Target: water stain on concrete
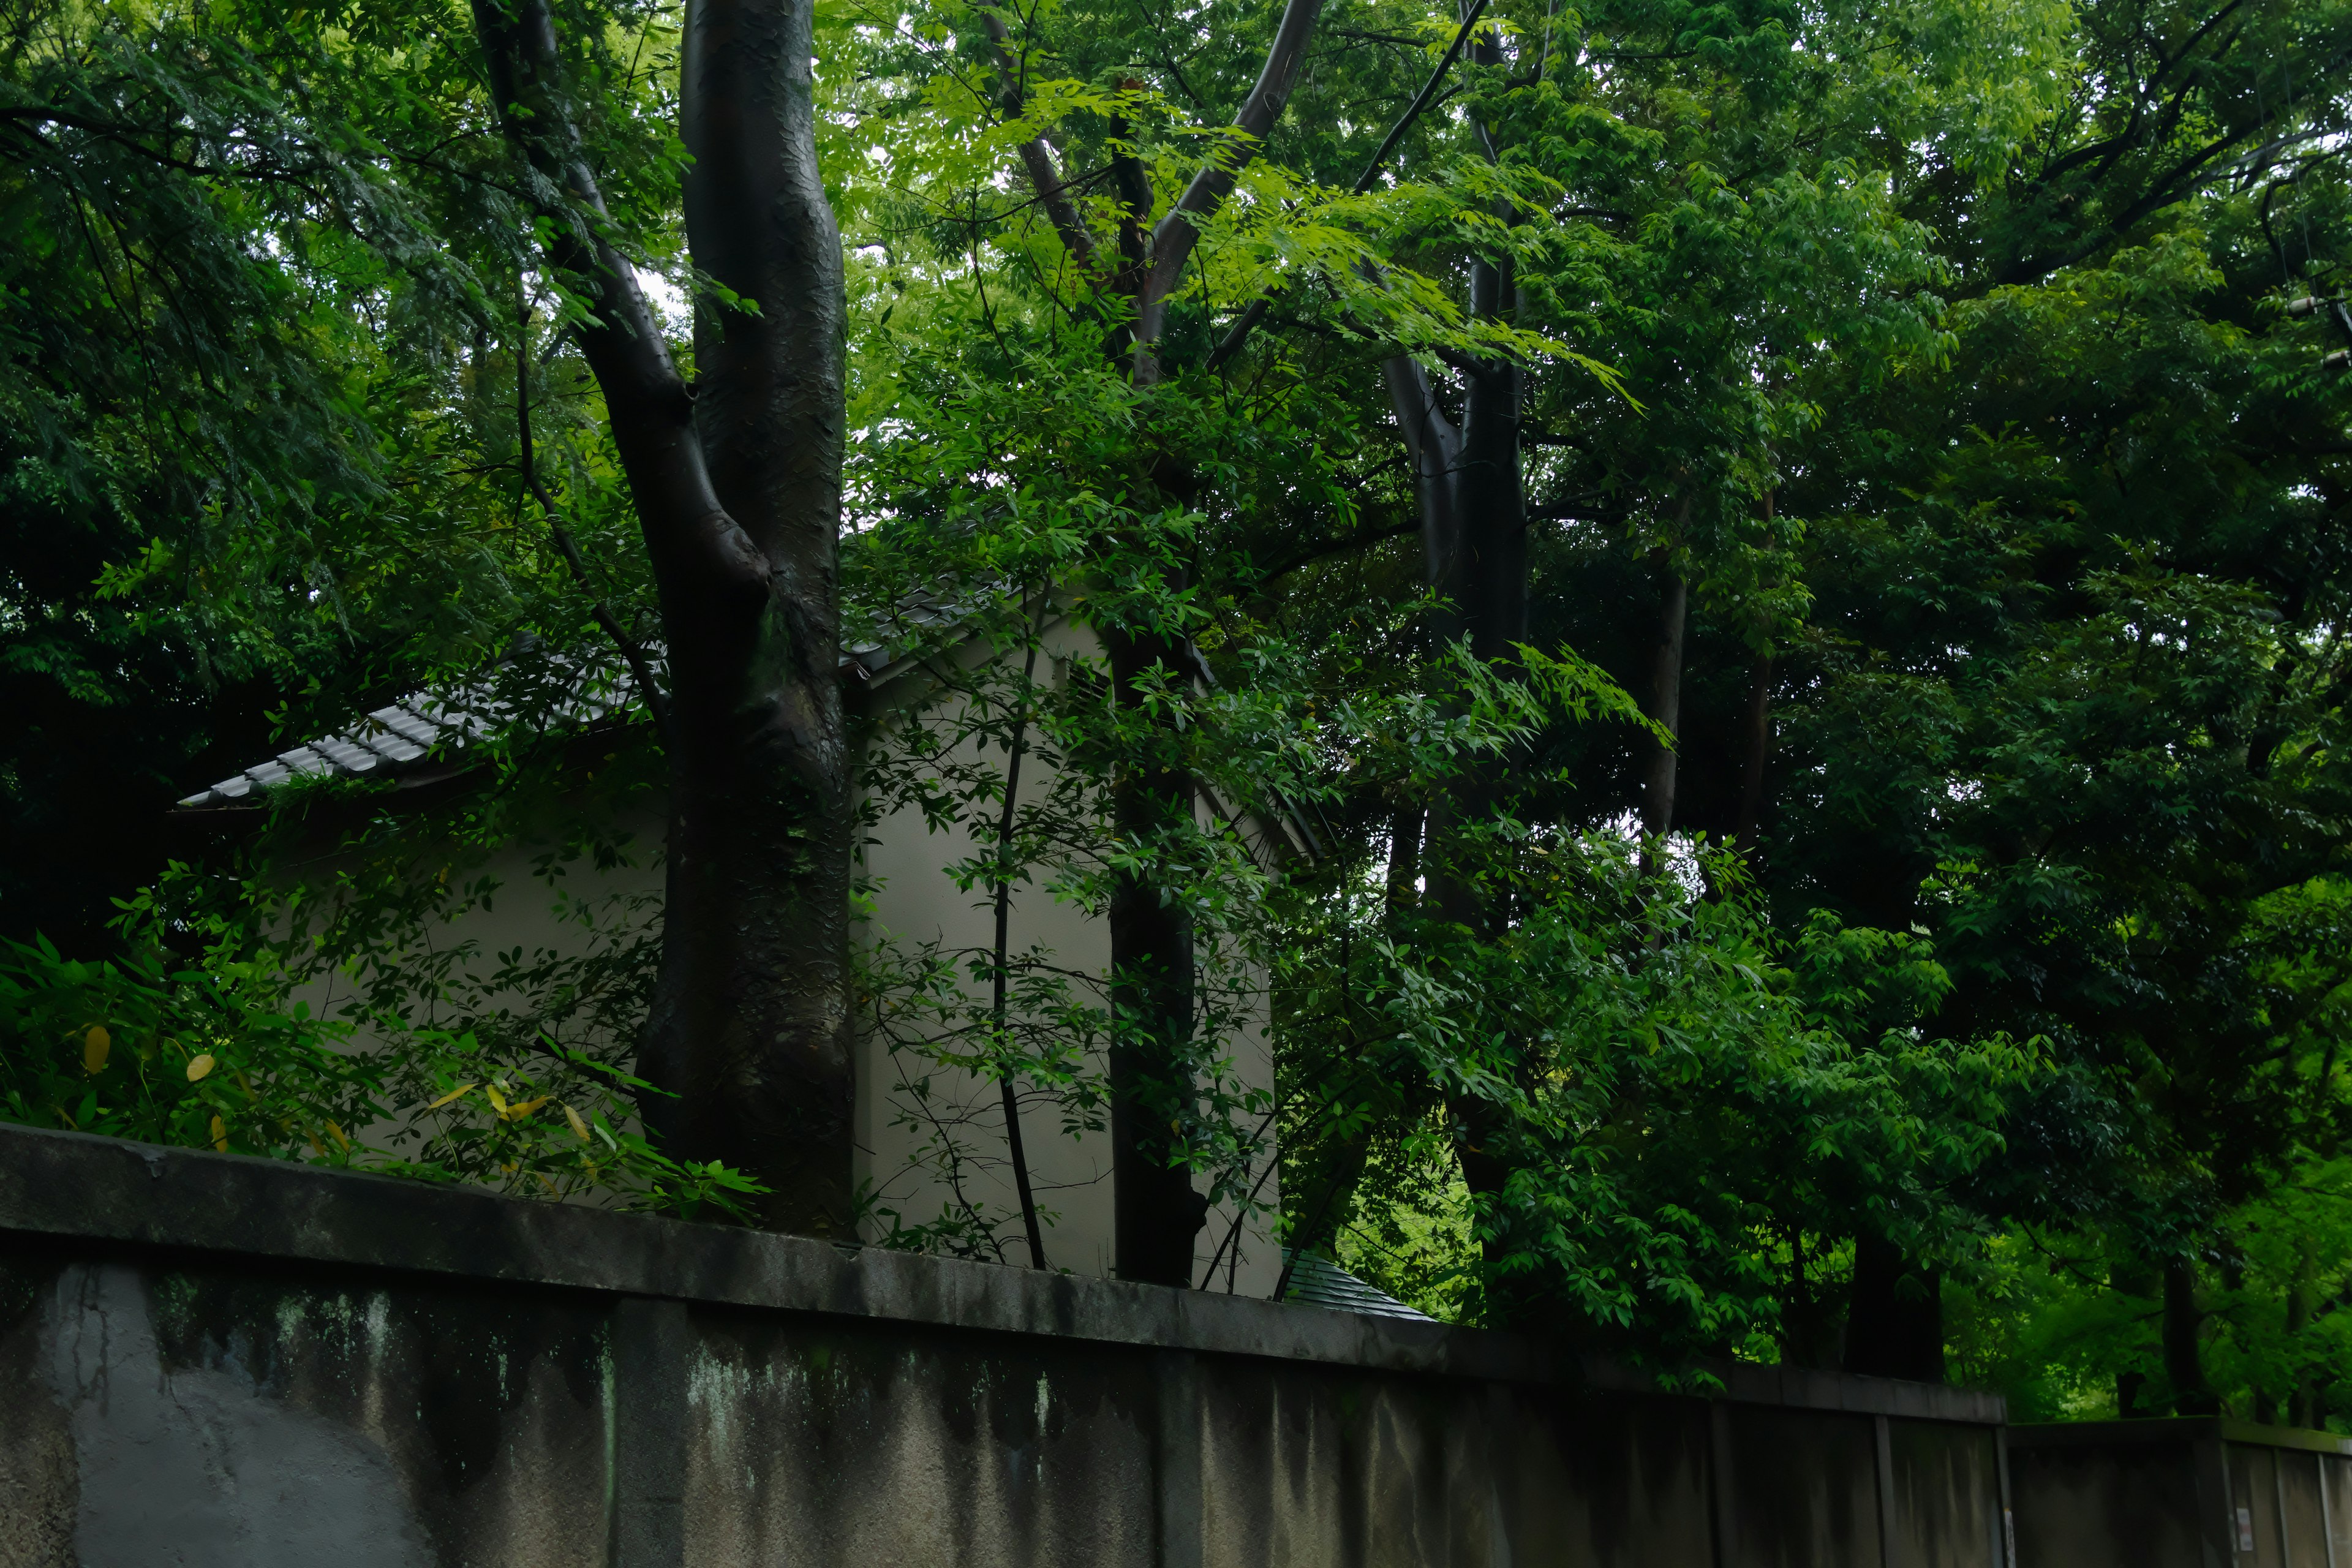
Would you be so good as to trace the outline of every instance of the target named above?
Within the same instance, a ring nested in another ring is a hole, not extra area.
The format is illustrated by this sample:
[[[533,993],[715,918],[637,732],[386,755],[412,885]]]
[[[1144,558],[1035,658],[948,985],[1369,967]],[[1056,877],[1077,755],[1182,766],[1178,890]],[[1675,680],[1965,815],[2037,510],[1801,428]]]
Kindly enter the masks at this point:
[[[398,1473],[384,1451],[362,1433],[260,1395],[252,1376],[232,1360],[220,1368],[168,1367],[157,1341],[147,1289],[137,1271],[121,1263],[68,1267],[58,1274],[39,1332],[47,1388],[63,1413],[72,1454],[73,1558],[83,1568],[429,1568],[430,1559]]]

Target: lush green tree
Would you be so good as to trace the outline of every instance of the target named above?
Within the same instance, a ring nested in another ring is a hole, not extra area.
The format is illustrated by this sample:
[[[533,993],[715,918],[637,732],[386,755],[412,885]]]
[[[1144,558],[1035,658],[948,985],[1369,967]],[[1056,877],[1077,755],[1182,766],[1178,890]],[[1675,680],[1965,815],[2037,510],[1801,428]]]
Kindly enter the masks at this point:
[[[2344,412],[2323,323],[2281,308],[2335,272],[2342,191],[2326,139],[2331,89],[2272,93],[2267,83],[2326,81],[2331,56],[2301,51],[2341,24],[2326,7],[2179,14],[2088,12],[2072,47],[2089,63],[2061,113],[1992,181],[1929,166],[1905,201],[1948,239],[1956,294],[1949,359],[1913,366],[1826,419],[1784,496],[1813,522],[1803,547],[1816,630],[1774,691],[1783,720],[1764,861],[1780,907],[1931,931],[1956,983],[1947,1021],[2048,1037],[2056,1070],[2011,1114],[2009,1151],[1976,1178],[1971,1204],[2063,1258],[2064,1278],[2113,1289],[2115,1313],[2153,1312],[2146,1340],[2107,1339],[2097,1377],[2107,1408],[2279,1408],[2290,1384],[2216,1383],[2200,1339],[2225,1361],[2242,1311],[2240,1226],[2331,1158],[2332,1058],[2304,1045],[2333,959],[2326,897],[2343,833],[2335,748],[2336,455]],[[2303,1000],[2279,988],[2273,956],[2292,950],[2316,965]],[[2111,1310],[2058,1290],[2049,1307],[2060,1323]],[[1956,1297],[1976,1325],[2009,1321],[1968,1289]],[[1975,1365],[2020,1365],[1978,1338]],[[2051,1344],[2040,1320],[2018,1327],[2024,1343]]]
[[[0,675],[38,721],[5,739],[6,930],[70,938],[10,950],[8,1115],[338,1161],[358,1119],[406,1128],[403,1170],[507,1186],[744,1205],[761,1221],[1050,1266],[1054,1215],[1018,1139],[1024,1102],[1116,1147],[1122,1274],[1207,1285],[1192,1260],[1210,1208],[1263,1217],[1432,1307],[1664,1361],[1719,1352],[1940,1376],[1946,1350],[2045,1407],[2324,1412],[2345,1270],[2338,1178],[2344,381],[2327,363],[2344,242],[2341,11],[2326,0],[2059,5],[1420,7],[1401,0],[1231,0],[1181,15],[1133,5],[415,3],[357,11],[12,9],[0,119],[7,528]],[[266,725],[317,734],[393,693],[437,684],[505,715],[429,802],[347,784],[278,791],[250,839],[167,847],[142,827],[100,868],[51,847],[245,760]],[[1008,1166],[1017,1205],[861,1215],[845,1145],[850,1029],[887,1037],[940,1167]],[[998,918],[992,946],[852,945],[859,796],[970,837],[953,877]],[[1014,896],[1065,898],[1108,922],[1112,973],[1082,977],[1009,940]],[[844,638],[908,647],[931,671],[918,707],[866,731],[835,670]],[[583,933],[572,952],[482,955],[434,936],[467,910],[545,897]],[[574,898],[574,870],[661,854],[663,911]],[[1263,1013],[1277,1056],[1271,1099],[1234,1073],[1234,1043]],[[923,1096],[942,1068],[993,1082],[1001,1121]],[[330,970],[350,981],[348,1016],[303,1018],[287,987]],[[1103,658],[1049,668],[1041,627],[1061,616],[1095,632]],[[948,583],[958,618],[910,637],[891,607]],[[497,889],[483,868],[510,842],[541,846],[531,888]],[[666,793],[667,846],[634,843],[618,824]],[[152,885],[100,951],[107,899]]]

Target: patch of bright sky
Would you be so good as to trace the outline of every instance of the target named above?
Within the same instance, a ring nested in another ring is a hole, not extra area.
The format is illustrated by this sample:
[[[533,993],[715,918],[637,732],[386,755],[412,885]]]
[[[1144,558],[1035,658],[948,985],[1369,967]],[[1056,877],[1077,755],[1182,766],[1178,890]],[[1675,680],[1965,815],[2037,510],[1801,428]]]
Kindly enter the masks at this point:
[[[1689,898],[1702,898],[1706,889],[1696,852],[1694,835],[1669,831],[1663,838],[1664,868]],[[1606,821],[1598,831],[1617,838],[1628,847],[1638,847],[1644,835],[1639,814],[1629,809]]]
[[[690,331],[691,321],[685,291],[676,281],[661,273],[635,268],[638,283],[666,335],[674,338],[682,338]]]

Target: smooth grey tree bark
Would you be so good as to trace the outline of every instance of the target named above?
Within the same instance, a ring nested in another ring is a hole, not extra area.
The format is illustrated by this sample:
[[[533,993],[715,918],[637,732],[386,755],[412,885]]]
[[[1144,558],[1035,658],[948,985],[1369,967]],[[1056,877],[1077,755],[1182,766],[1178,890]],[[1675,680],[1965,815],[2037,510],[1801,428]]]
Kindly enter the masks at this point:
[[[838,677],[838,535],[844,407],[844,310],[838,237],[817,175],[814,136],[812,0],[690,0],[685,18],[680,127],[694,162],[685,192],[688,237],[697,267],[758,309],[698,309],[698,387],[680,378],[632,269],[612,243],[597,182],[583,153],[548,0],[476,0],[475,16],[505,132],[547,184],[547,262],[590,303],[577,339],[600,387],[656,580],[671,681],[671,797],[662,966],[640,1043],[640,1073],[664,1093],[647,1100],[646,1120],[678,1158],[724,1161],[770,1185],[759,1215],[771,1227],[845,1237],[851,1226],[852,1045],[848,984],[849,884],[854,800]]]

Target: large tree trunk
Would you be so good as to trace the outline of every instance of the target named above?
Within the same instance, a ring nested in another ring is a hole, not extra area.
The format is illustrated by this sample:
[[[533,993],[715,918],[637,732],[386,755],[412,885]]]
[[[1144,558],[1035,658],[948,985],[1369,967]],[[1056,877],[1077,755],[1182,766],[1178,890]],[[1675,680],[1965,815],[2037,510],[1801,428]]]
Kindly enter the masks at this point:
[[[1114,1273],[1125,1279],[1173,1286],[1190,1285],[1195,1243],[1209,1209],[1180,1159],[1198,1094],[1191,1063],[1196,981],[1191,915],[1144,867],[1161,844],[1181,845],[1194,810],[1195,784],[1183,762],[1184,735],[1171,715],[1144,727],[1140,742],[1150,753],[1118,757],[1110,788],[1111,817],[1120,840],[1136,848],[1135,868],[1116,874],[1108,908],[1113,1034],[1108,1054],[1114,1192]],[[1120,204],[1118,284],[1136,313],[1119,344],[1139,381],[1158,374],[1154,346],[1135,335],[1151,280],[1151,190],[1148,169],[1130,153],[1120,153],[1113,165]],[[1182,632],[1153,623],[1101,626],[1115,703],[1156,713],[1148,693],[1155,682],[1190,686],[1192,663]],[[1189,505],[1193,483],[1182,461],[1164,457],[1139,476],[1139,484]]]
[[[1195,984],[1192,921],[1184,906],[1150,873],[1125,873],[1115,879],[1108,912],[1114,1035],[1109,1053],[1115,1204],[1115,1272],[1125,1279],[1176,1286],[1191,1284],[1196,1237],[1206,1221],[1209,1205],[1181,1163],[1184,1126],[1195,1113],[1196,1085],[1191,1068]],[[1181,844],[1194,809],[1195,781],[1180,762],[1183,737],[1171,731],[1152,733],[1160,755],[1121,759],[1112,784],[1112,816],[1122,839],[1141,847],[1147,859],[1156,843]],[[1105,629],[1114,701],[1138,702],[1140,686],[1160,677],[1185,679],[1181,641],[1145,630]]]
[[[1422,875],[1422,844],[1426,809],[1417,804],[1399,810],[1392,816],[1388,834],[1389,853],[1385,877],[1385,923],[1391,939],[1402,940],[1402,924],[1420,900]]]
[[[1648,707],[1649,716],[1671,736],[1678,736],[1689,584],[1667,563],[1652,665]],[[1663,837],[1672,826],[1675,799],[1677,754],[1673,743],[1654,742],[1644,771],[1642,812],[1644,833],[1652,838]]]
[[[1482,658],[1507,658],[1512,644],[1525,640],[1527,604],[1523,506],[1509,505],[1517,493],[1517,375],[1465,374],[1464,417],[1458,428],[1444,412],[1424,371],[1412,359],[1398,355],[1384,365],[1391,395],[1415,472],[1423,546],[1425,582],[1444,598],[1436,629],[1447,641],[1465,640]],[[1486,936],[1499,931],[1507,911],[1492,909],[1457,859],[1465,852],[1463,829],[1490,816],[1501,785],[1501,767],[1482,762],[1472,766],[1429,810],[1422,868],[1429,910],[1438,921]],[[1458,1163],[1471,1193],[1488,1197],[1501,1194],[1511,1168],[1499,1145],[1507,1127],[1500,1109],[1483,1097],[1464,1094],[1450,1103]]]
[[[2291,1345],[2298,1342],[2308,1326],[2312,1316],[2312,1284],[2315,1263],[2315,1248],[2308,1235],[2301,1242],[2297,1267],[2285,1300],[2284,1330]],[[2296,1378],[2286,1397],[2284,1418],[2288,1425],[2315,1429],[2319,1426],[2319,1388],[2315,1378],[2307,1373]]]
[[[697,266],[759,307],[698,320],[698,395],[683,385],[628,266],[606,239],[557,218],[547,258],[593,301],[578,340],[601,388],[656,579],[667,645],[675,735],[662,966],[640,1046],[640,1073],[663,1092],[646,1110],[669,1152],[689,1160],[722,1160],[771,1185],[761,1216],[772,1227],[845,1236],[850,1227],[852,1095],[847,900],[854,803],[837,677],[839,475],[844,410],[839,242],[814,168],[811,0],[694,0],[687,11],[681,127],[695,163],[686,191],[688,237]],[[601,214],[602,201],[572,130],[547,0],[477,0],[477,16],[508,134],[578,204]]]
[[[1846,1372],[1941,1384],[1945,1375],[1945,1349],[1938,1272],[1915,1268],[1894,1243],[1874,1237],[1858,1237],[1849,1300],[1843,1360]]]
[[[1195,1008],[1193,941],[1191,917],[1159,879],[1139,870],[1116,879],[1108,910],[1114,1035],[1109,1063],[1116,1223],[1115,1271],[1125,1279],[1177,1286],[1191,1284],[1195,1241],[1210,1206],[1181,1163],[1183,1128],[1196,1111],[1197,1085],[1191,1070]],[[1134,315],[1127,345],[1133,384],[1146,389],[1162,378],[1157,334],[1203,222],[1233,190],[1240,160],[1205,163],[1171,210],[1152,224],[1149,180],[1131,158],[1122,157],[1118,173],[1122,203],[1120,286],[1129,291]],[[1114,825],[1122,841],[1146,848],[1190,833],[1196,784],[1181,761],[1185,741],[1171,715],[1147,742],[1153,754],[1124,760],[1110,795]],[[1115,702],[1130,703],[1154,680],[1190,686],[1200,663],[1181,627],[1129,625],[1103,628]],[[1322,0],[1288,0],[1260,76],[1234,120],[1254,146],[1270,133],[1294,86]],[[1190,507],[1195,500],[1195,479],[1181,454],[1162,454],[1146,463],[1139,482],[1177,506]],[[1031,163],[1032,181],[1052,176],[1050,166]]]
[[[1208,1205],[1173,1160],[1196,1097],[1190,1067],[1194,1005],[1193,940],[1190,919],[1149,874],[1129,874],[1115,881],[1109,910],[1114,1033],[1110,1064],[1116,1226],[1115,1270],[1125,1279],[1189,1285],[1194,1237],[1204,1223]],[[1169,212],[1152,223],[1150,174],[1130,153],[1113,157],[1121,211],[1118,267],[1108,281],[1129,303],[1129,316],[1115,342],[1137,388],[1160,382],[1160,331],[1203,222],[1216,211],[1283,111],[1304,59],[1323,0],[1287,0],[1259,78],[1234,117],[1244,148],[1202,163]],[[1196,788],[1176,757],[1182,748],[1171,719],[1168,731],[1151,739],[1158,755],[1127,764],[1110,792],[1114,826],[1121,840],[1144,847],[1188,828]],[[1123,701],[1154,679],[1190,683],[1200,661],[1181,630],[1144,625],[1103,627],[1114,700]],[[1038,135],[1018,148],[1024,173],[1072,260],[1084,275],[1099,277],[1097,247],[1067,191],[1053,149]],[[1021,112],[1020,67],[1010,52],[1012,37],[994,0],[984,0],[982,15],[1005,110]],[[1139,484],[1180,505],[1191,505],[1194,484],[1182,454],[1163,453],[1139,462]]]
[[[1773,662],[1769,654],[1760,653],[1754,658],[1744,726],[1743,774],[1736,822],[1735,843],[1743,855],[1753,855],[1758,839],[1764,800],[1764,787],[1771,739],[1769,700]]]
[[[2195,1276],[2192,1265],[2183,1258],[2168,1261],[2163,1271],[2163,1312],[2160,1334],[2164,1367],[2173,1390],[2174,1413],[2184,1415],[2218,1415],[2220,1406],[2203,1370],[2199,1336],[2203,1317],[2195,1301]]]

